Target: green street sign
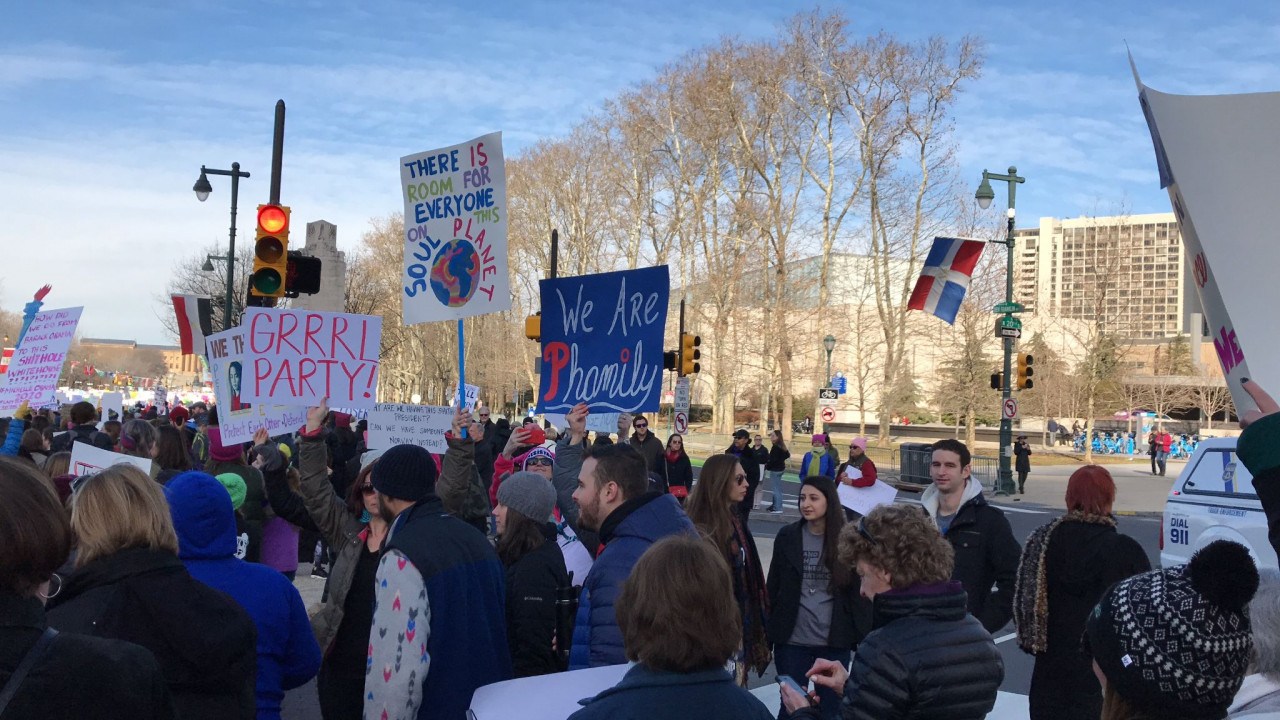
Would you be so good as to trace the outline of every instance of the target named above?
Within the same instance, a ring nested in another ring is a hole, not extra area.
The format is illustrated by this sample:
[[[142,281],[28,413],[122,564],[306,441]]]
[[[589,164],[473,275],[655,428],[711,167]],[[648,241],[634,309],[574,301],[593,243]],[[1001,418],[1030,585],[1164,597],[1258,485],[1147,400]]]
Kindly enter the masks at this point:
[[[992,312],[996,314],[1004,314],[1025,312],[1025,306],[1018,303],[1000,303],[993,308]]]
[[[1022,326],[1021,322],[1017,318],[1011,317],[1004,317],[999,320],[999,328],[1006,329],[1021,330]]]

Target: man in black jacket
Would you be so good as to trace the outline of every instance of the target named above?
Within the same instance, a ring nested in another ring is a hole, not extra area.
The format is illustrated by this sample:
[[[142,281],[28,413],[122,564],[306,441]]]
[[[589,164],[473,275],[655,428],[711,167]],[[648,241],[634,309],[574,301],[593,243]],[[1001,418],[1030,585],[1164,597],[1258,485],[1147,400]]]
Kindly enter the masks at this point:
[[[745,429],[737,429],[733,435],[733,444],[724,452],[738,458],[748,478],[748,492],[738,506],[740,518],[745,527],[751,511],[754,505],[755,494],[760,481],[760,466],[757,461],[755,454],[749,445],[750,435]]]
[[[988,631],[994,633],[1006,625],[1012,617],[1012,603],[1021,548],[1002,512],[986,502],[980,482],[971,477],[970,452],[964,444],[954,439],[945,439],[933,444],[931,471],[933,483],[921,496],[921,502],[927,513],[951,544],[955,552],[953,579],[962,583],[967,594],[969,612],[979,619]]]
[[[94,424],[96,416],[96,409],[91,403],[84,401],[73,404],[69,413],[68,431],[56,437],[51,446],[51,452],[71,451],[74,442],[79,441],[86,442],[105,450],[112,450],[112,444],[109,436],[98,430]]]

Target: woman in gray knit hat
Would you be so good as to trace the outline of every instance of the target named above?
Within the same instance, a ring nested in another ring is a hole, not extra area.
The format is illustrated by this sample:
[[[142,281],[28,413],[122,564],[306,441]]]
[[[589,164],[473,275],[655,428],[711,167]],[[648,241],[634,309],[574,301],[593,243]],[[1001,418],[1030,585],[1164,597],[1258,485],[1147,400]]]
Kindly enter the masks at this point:
[[[1259,585],[1259,574],[1248,550],[1240,544],[1218,539],[1195,553],[1188,564],[1137,575],[1113,585],[1086,620],[1085,643],[1103,687],[1102,720],[1154,720],[1161,718],[1216,720],[1224,717],[1246,674],[1253,645],[1247,607]]]
[[[508,476],[498,488],[494,513],[498,538],[496,548],[499,557],[506,569],[506,615],[508,640],[515,676],[522,677],[559,672],[559,668],[552,642],[555,636],[557,591],[570,583],[563,556],[557,541],[556,526],[550,521],[556,502],[555,490],[547,478],[529,471],[520,471]]]

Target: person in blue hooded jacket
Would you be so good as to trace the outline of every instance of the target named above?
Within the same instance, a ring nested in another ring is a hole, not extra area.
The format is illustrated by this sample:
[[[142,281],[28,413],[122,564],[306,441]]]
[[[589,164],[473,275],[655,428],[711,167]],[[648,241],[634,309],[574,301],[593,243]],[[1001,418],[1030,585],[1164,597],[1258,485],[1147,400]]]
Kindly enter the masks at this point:
[[[571,670],[625,663],[627,659],[622,635],[615,618],[615,604],[623,584],[640,558],[649,547],[662,538],[680,534],[696,534],[693,525],[672,495],[650,491],[646,465],[640,454],[625,443],[592,448],[591,455],[583,461],[573,499],[576,505],[579,524],[590,530],[599,530],[602,547],[585,581],[575,622],[569,665]],[[571,424],[570,433],[577,437],[582,429]]]
[[[179,556],[192,577],[234,599],[252,618],[257,630],[257,719],[278,720],[285,691],[301,686],[317,675],[321,662],[321,654],[300,595],[285,576],[269,567],[236,559],[237,531],[231,496],[220,481],[205,473],[192,471],[180,474],[171,479],[164,488],[179,543]]]

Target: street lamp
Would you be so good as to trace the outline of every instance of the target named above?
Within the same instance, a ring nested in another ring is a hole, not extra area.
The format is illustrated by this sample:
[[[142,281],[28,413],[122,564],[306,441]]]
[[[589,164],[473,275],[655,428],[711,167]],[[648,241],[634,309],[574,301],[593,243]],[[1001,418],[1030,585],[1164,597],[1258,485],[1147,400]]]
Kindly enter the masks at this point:
[[[238,179],[251,177],[249,172],[241,172],[239,162],[233,162],[230,170],[209,169],[202,165],[200,176],[192,188],[200,202],[205,202],[213,190],[206,174],[222,175],[231,177],[231,214],[229,251],[226,257],[227,269],[226,294],[224,308],[224,331],[231,329],[233,286],[237,208],[238,204]],[[214,256],[208,256],[202,269],[207,272],[213,270],[210,258],[221,259]]]
[[[994,192],[990,184],[991,180],[1007,182],[1008,195],[1006,235],[1004,240],[993,240],[989,242],[1006,245],[1007,252],[1005,305],[1012,305],[1013,299],[1015,197],[1016,185],[1025,182],[1025,178],[1018,176],[1016,167],[1010,166],[1007,174],[990,173],[984,169],[982,181],[975,194],[975,198],[980,208],[988,209],[994,197]],[[1012,450],[1012,420],[1003,416],[1003,401],[1010,400],[1012,387],[1012,371],[1013,337],[1003,337],[1002,417],[1000,427],[1000,451],[997,490],[997,494],[1013,495],[1015,488],[1011,466]],[[1004,317],[1012,319],[1012,313],[1007,312]]]
[[[831,356],[837,343],[836,339],[833,335],[829,334],[823,339],[823,344],[826,351],[827,367],[827,381],[826,386],[831,386]]]

